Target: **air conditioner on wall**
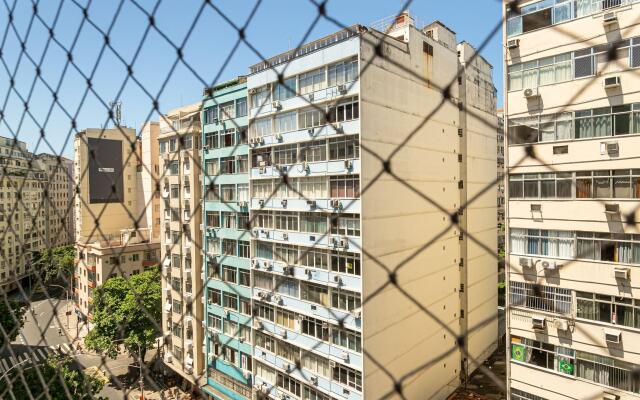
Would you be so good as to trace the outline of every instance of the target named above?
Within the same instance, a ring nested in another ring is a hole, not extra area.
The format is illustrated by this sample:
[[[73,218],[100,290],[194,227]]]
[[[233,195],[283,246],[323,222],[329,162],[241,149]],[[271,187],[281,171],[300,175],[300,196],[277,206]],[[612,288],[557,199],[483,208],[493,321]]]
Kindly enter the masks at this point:
[[[563,319],[555,319],[553,323],[555,328],[558,330],[566,331],[569,327],[569,324],[567,320]]]
[[[546,325],[546,321],[544,317],[540,316],[534,316],[531,321],[531,325],[534,330],[544,330]]]
[[[613,330],[608,329],[604,329],[605,340],[607,343],[618,344],[622,342],[621,332]]]
[[[528,99],[532,99],[540,96],[538,88],[537,87],[535,88],[528,88],[523,91],[523,93],[524,97]]]
[[[618,21],[616,12],[607,12],[603,14],[603,25],[605,26],[613,24],[617,22]]]
[[[615,267],[613,273],[613,277],[617,279],[621,279],[626,280],[630,278],[630,270],[629,268],[619,267]]]
[[[275,109],[280,109],[281,107],[281,103],[279,102],[281,101],[275,100],[273,101],[272,102],[272,107]]]
[[[620,87],[621,85],[621,80],[619,76],[612,76],[608,77],[605,77],[603,81],[603,86],[605,89],[616,88]]]
[[[342,85],[338,85],[338,92],[342,94],[346,93],[347,92],[347,88],[346,84],[340,84]]]
[[[609,203],[605,204],[605,213],[610,214],[618,214],[620,211],[619,204],[615,203]]]
[[[511,39],[507,41],[507,48],[510,49],[514,49],[519,47],[519,39]]]
[[[557,263],[553,261],[543,260],[541,262],[542,267],[546,270],[555,270],[557,267]]]

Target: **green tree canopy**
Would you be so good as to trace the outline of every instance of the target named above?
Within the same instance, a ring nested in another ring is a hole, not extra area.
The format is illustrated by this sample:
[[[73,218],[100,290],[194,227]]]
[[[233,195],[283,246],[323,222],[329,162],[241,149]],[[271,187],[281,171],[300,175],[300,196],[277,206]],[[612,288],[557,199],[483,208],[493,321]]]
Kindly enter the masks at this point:
[[[81,371],[72,368],[73,360],[70,356],[62,354],[50,354],[44,363],[36,367],[30,364],[15,368],[0,382],[0,398],[28,399],[45,397],[54,400],[79,400],[102,399],[95,396],[104,388],[105,380],[95,374],[85,374]],[[38,371],[41,376],[41,381]]]
[[[85,339],[86,348],[103,353],[112,358],[117,358],[119,344],[122,343],[132,356],[137,357],[140,347],[141,357],[141,362],[144,362],[146,351],[154,346],[161,322],[161,277],[158,268],[154,268],[128,278],[112,277],[94,291],[93,314],[93,322],[94,326]]]
[[[4,347],[4,346],[7,341],[7,337],[9,342],[15,340],[24,323],[24,316],[26,311],[26,307],[18,302],[6,300],[0,296],[0,324],[2,328],[0,332],[0,348]]]
[[[73,245],[68,245],[66,246],[62,246],[51,249],[47,248],[41,251],[34,253],[33,260],[33,264],[40,273],[45,283],[48,283],[62,277],[68,279],[71,275],[73,273],[75,252]]]

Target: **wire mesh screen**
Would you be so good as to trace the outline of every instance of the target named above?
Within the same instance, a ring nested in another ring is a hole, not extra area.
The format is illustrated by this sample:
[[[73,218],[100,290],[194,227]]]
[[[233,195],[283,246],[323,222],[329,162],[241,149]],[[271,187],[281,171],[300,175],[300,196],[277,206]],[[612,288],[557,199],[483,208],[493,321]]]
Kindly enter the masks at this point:
[[[304,35],[294,39],[290,50],[275,57],[260,52],[249,33],[264,4],[253,2],[247,18],[240,19],[209,0],[195,5],[181,35],[169,34],[156,20],[161,1],[151,4],[121,0],[111,15],[94,15],[91,2],[61,2],[42,8],[40,2],[4,2],[0,48],[2,100],[0,125],[6,137],[0,138],[1,305],[0,391],[5,399],[138,398],[179,398],[184,395],[218,398],[443,398],[477,369],[506,395],[506,381],[483,363],[498,345],[497,281],[499,256],[495,192],[506,184],[496,169],[496,93],[489,66],[480,55],[491,40],[506,30],[522,30],[519,1],[507,2],[505,17],[497,15],[489,37],[479,38],[476,49],[457,46],[454,33],[440,23],[418,27],[407,12],[412,2],[404,2],[396,15],[370,27],[346,24],[328,12],[328,2],[309,1],[316,11]],[[604,136],[602,128],[616,134],[637,133],[640,108],[609,110],[608,129],[595,114],[566,116],[576,98],[597,83],[596,71],[635,67],[640,53],[634,39],[613,40],[605,47],[598,35],[571,58],[559,56],[534,65],[515,64],[506,71],[509,86],[536,96],[537,86],[568,73],[586,77],[582,89],[550,118],[515,118],[504,127],[508,142],[522,146],[522,158],[508,162],[515,169],[533,160],[547,169],[535,177],[514,174],[506,188],[515,197],[586,197],[602,205],[626,230],[608,235],[512,230],[512,252],[523,255],[516,266],[506,257],[506,270],[528,270],[534,280],[507,286],[508,307],[564,314],[573,312],[571,291],[541,284],[550,267],[535,264],[527,255],[561,256],[563,268],[581,258],[638,264],[636,208],[622,212],[605,198],[638,198],[638,170],[590,176],[568,174],[535,152],[535,142]],[[214,17],[234,34],[222,40],[231,44],[218,71],[195,66],[190,54],[194,28]],[[172,78],[181,72],[198,81],[204,92],[196,104],[166,111],[159,98],[178,86]],[[637,367],[621,361],[614,367],[602,365],[596,383],[636,393],[639,389]],[[122,113],[123,93],[133,87],[147,115],[139,130],[127,128]],[[172,60],[171,68],[148,81],[136,73],[138,64],[149,63],[148,43],[161,42],[157,56]],[[135,27],[143,33],[133,52],[122,52],[114,42],[114,34],[134,28],[124,12],[140,14]],[[257,62],[222,82],[240,46],[249,50]],[[575,374],[572,366],[594,361],[567,350],[563,373]],[[335,33],[318,40],[312,33],[320,21],[335,25]],[[95,110],[91,128],[80,128],[77,116],[88,106]],[[473,273],[489,275],[490,290],[477,295]],[[94,85],[99,74],[110,74],[115,85],[105,94]],[[516,361],[535,345],[524,340],[509,350]],[[593,1],[592,12],[633,3]],[[64,24],[78,24],[69,38],[57,33]],[[105,70],[100,60],[115,57],[117,68]],[[560,24],[549,28],[569,36]],[[50,128],[52,118],[67,123]],[[75,13],[72,22],[59,17]],[[532,204],[533,219],[541,212]],[[63,156],[72,147],[73,159]]]

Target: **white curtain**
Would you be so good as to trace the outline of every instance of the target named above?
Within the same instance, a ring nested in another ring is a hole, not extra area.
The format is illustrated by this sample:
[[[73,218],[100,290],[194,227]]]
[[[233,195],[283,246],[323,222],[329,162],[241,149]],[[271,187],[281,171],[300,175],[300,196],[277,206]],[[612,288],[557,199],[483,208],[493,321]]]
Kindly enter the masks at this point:
[[[511,228],[510,232],[511,238],[511,252],[515,254],[526,254],[526,236],[525,238],[526,231],[525,229],[517,228]]]
[[[577,0],[576,3],[576,15],[578,18],[583,16],[590,15],[594,10],[596,5],[593,0]]]

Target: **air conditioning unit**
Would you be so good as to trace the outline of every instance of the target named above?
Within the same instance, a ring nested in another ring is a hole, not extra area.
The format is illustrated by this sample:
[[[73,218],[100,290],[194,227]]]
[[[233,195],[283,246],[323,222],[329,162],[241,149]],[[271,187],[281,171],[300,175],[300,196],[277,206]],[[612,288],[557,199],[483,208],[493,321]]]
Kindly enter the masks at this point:
[[[345,351],[342,351],[340,355],[340,358],[346,361],[349,360],[349,353]]]
[[[617,344],[621,343],[622,339],[621,332],[613,330],[608,329],[604,329],[605,341],[608,343]]]
[[[614,24],[618,21],[617,17],[616,12],[607,12],[603,14],[603,25],[606,26],[613,24]]]
[[[330,205],[331,207],[336,209],[341,208],[341,202],[337,199],[331,199],[330,201]]]
[[[530,204],[530,211],[533,212],[541,212],[542,210],[542,205],[540,204]]]
[[[249,94],[253,94],[257,93],[257,88],[250,88],[248,91]]]
[[[267,298],[267,293],[263,292],[258,292],[257,295],[259,299],[264,300]]]
[[[313,273],[313,271],[311,269],[307,268],[304,271],[305,275],[306,275],[310,278],[312,277]]]
[[[341,122],[335,122],[331,124],[336,133],[342,133],[343,131],[343,127]]]
[[[203,147],[204,150],[207,151],[209,150],[209,146],[208,144],[204,144]]]
[[[283,135],[280,133],[276,133],[275,135],[275,139],[279,141],[283,140]]]
[[[291,266],[285,266],[283,269],[283,274],[286,275],[293,275],[294,271],[294,268]]]
[[[546,270],[554,270],[557,268],[557,264],[553,261],[543,260],[541,262],[542,267]]]
[[[346,170],[351,170],[353,167],[353,162],[350,160],[345,160],[344,162],[344,166]]]
[[[546,321],[544,317],[540,316],[534,316],[531,321],[532,327],[535,330],[544,330],[546,325]]]
[[[164,359],[165,363],[172,363],[172,354],[165,354]]]
[[[310,376],[309,379],[308,379],[310,383],[314,385],[318,385],[318,377],[314,376]]]
[[[519,47],[519,39],[512,39],[507,41],[507,48],[510,49],[514,49]]]
[[[343,94],[346,93],[347,93],[347,88],[346,84],[339,84],[337,88],[339,93]]]
[[[307,204],[309,207],[310,208],[316,208],[317,204],[318,203],[314,200],[307,200]]]
[[[252,267],[256,269],[260,269],[259,268],[260,265],[258,260],[254,259],[252,261]]]
[[[253,324],[254,329],[260,330],[264,329],[263,328],[262,322],[256,319],[254,319]]]
[[[312,93],[311,92],[308,96],[308,100],[313,101],[314,99],[314,94]]]
[[[282,207],[286,208],[288,200],[287,202],[287,199],[283,199],[282,201],[281,199],[281,203]]]
[[[519,260],[519,265],[522,267],[530,267],[531,265],[531,260],[528,258],[520,257]]]
[[[265,262],[264,265],[264,269],[268,271],[271,271],[273,267],[271,263]]]
[[[348,247],[348,239],[345,237],[341,237],[339,241],[339,247],[346,248]]]
[[[610,214],[617,214],[621,211],[620,210],[619,204],[615,203],[608,203],[606,204],[605,205],[605,213]]]
[[[285,232],[281,235],[283,236],[283,240],[287,240],[289,239],[288,234],[289,233]]]
[[[557,319],[553,321],[553,324],[556,329],[559,330],[565,331],[569,329],[569,324],[567,320],[563,319]]]
[[[609,77],[605,77],[603,81],[603,87],[606,89],[617,88],[621,86],[621,80],[619,76],[611,76]]]
[[[280,109],[282,107],[280,101],[276,100],[272,101],[272,107],[275,109]]]
[[[539,93],[537,86],[536,88],[531,88],[525,89],[523,93],[525,98],[530,99],[535,98],[540,96]]]
[[[335,280],[333,281],[339,285],[343,284],[342,283],[342,280],[340,276],[334,276],[333,280]]]
[[[618,154],[619,150],[619,147],[618,142],[606,142],[605,145],[605,149],[607,154],[611,155],[612,154]]]
[[[308,128],[308,133],[309,135],[313,135],[314,133],[314,128],[310,128],[309,130]]]
[[[262,208],[263,208],[265,204],[265,200],[263,199],[261,199],[257,202],[259,203],[259,207]]]
[[[612,393],[604,392],[602,395],[602,400],[619,400],[620,398],[620,396],[616,394]]]
[[[242,374],[245,379],[249,379],[249,378],[251,374],[251,372],[246,370],[242,372]]]
[[[630,279],[630,270],[629,268],[619,267],[615,267],[613,273],[614,278],[619,279],[626,280]]]

